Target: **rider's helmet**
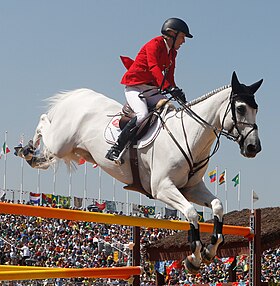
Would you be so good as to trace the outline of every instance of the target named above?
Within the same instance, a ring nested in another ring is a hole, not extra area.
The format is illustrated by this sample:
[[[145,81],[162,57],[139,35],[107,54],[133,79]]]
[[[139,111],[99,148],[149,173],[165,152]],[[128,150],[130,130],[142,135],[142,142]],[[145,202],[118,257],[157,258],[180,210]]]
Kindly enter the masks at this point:
[[[194,37],[190,34],[188,26],[183,20],[176,18],[168,18],[164,23],[161,29],[161,33],[164,35],[169,36],[171,35],[167,32],[169,31],[182,32],[189,38],[193,38]]]

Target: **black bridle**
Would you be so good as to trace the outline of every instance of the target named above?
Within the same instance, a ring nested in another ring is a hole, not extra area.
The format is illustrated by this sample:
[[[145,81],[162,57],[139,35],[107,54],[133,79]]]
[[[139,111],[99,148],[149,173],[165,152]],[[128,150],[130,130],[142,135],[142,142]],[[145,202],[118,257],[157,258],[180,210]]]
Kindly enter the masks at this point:
[[[251,132],[258,129],[258,128],[257,124],[253,123],[249,123],[240,121],[237,121],[235,104],[237,100],[243,101],[244,102],[256,110],[258,107],[255,102],[253,95],[247,94],[235,94],[231,93],[230,99],[231,113],[232,113],[233,127],[227,132],[232,133],[234,127],[239,135],[237,137],[238,139],[236,140],[239,144],[241,148],[244,144],[244,142]],[[239,127],[237,127],[241,125],[245,125],[251,127],[250,131],[244,136],[240,131]]]

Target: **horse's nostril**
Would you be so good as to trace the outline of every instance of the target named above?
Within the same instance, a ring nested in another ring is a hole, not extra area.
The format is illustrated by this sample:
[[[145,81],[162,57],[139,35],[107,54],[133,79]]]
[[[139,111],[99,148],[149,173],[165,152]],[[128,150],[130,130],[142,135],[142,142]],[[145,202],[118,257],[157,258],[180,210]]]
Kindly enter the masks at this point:
[[[247,147],[247,151],[251,153],[256,151],[256,146],[251,144],[250,143]]]

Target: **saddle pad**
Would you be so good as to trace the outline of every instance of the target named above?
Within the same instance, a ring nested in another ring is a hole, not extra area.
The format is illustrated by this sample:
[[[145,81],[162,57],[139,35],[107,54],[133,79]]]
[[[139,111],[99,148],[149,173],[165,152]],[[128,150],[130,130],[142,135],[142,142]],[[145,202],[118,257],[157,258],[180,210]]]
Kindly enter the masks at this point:
[[[121,130],[119,126],[119,122],[121,118],[121,115],[115,115],[111,120],[105,129],[104,135],[106,142],[113,145],[117,140],[118,137],[121,132]],[[157,120],[157,122],[148,131],[138,142],[137,147],[138,149],[143,148],[149,145],[157,136],[158,135],[161,128],[161,124],[160,120]]]
[[[110,121],[106,128],[105,127],[104,137],[107,143],[114,145],[118,137],[121,132],[121,130],[119,126],[119,122],[121,118],[121,114],[116,114]],[[140,140],[138,140],[137,148],[139,149],[147,147],[150,144],[155,140],[159,133],[162,127],[161,120],[157,120],[156,122]],[[175,113],[171,112],[166,115],[166,111],[164,110],[161,115],[161,116],[164,120],[164,121],[169,117],[170,117]]]

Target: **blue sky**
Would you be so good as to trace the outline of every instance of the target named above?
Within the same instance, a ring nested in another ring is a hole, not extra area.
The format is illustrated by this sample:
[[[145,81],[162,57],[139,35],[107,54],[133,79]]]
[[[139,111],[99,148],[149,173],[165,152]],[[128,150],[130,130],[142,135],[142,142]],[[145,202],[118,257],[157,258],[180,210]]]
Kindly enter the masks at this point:
[[[60,91],[69,90],[84,87],[91,88],[124,103],[123,87],[119,82],[124,72],[124,68],[119,59],[119,55],[126,55],[134,58],[141,46],[153,37],[159,35],[162,23],[169,17],[179,17],[187,22],[194,37],[181,47],[177,59],[176,82],[187,94],[189,100],[229,83],[234,69],[242,83],[250,84],[262,78],[264,82],[256,96],[259,107],[257,121],[263,149],[256,159],[246,159],[240,155],[238,145],[223,138],[219,152],[211,159],[208,172],[218,166],[218,174],[227,169],[229,210],[237,209],[237,195],[231,180],[240,170],[241,174],[241,208],[249,208],[251,189],[255,190],[259,197],[256,207],[279,206],[280,201],[278,181],[279,165],[279,81],[280,51],[279,32],[280,23],[279,14],[279,1],[216,1],[168,1],[164,0],[146,1],[125,1],[93,0],[73,1],[69,0],[53,1],[11,1],[1,1],[0,8],[0,85],[1,105],[0,120],[1,124],[0,139],[4,142],[5,131],[8,131],[7,145],[11,148],[19,142],[22,133],[27,141],[32,137],[40,115],[46,110],[44,99]],[[7,189],[19,189],[21,182],[21,161],[10,153],[7,157]],[[69,176],[64,165],[60,164],[56,180],[56,191],[60,194],[68,195]],[[24,165],[24,190],[36,191],[37,181],[37,171]],[[73,195],[82,196],[83,186],[83,167],[79,167],[72,177]],[[98,171],[88,169],[88,189],[92,197],[97,197],[99,188]],[[109,176],[101,175],[102,199],[112,199],[112,180]],[[41,192],[52,192],[53,172],[49,170],[41,173]],[[116,200],[125,200],[126,192],[122,190],[122,184],[117,184]],[[0,159],[0,185],[3,186],[4,160]],[[218,196],[224,201],[224,186],[218,190]],[[210,189],[215,190],[206,175],[205,180]],[[130,198],[137,201],[139,196],[131,192]],[[143,203],[154,204],[147,199],[143,198]]]

